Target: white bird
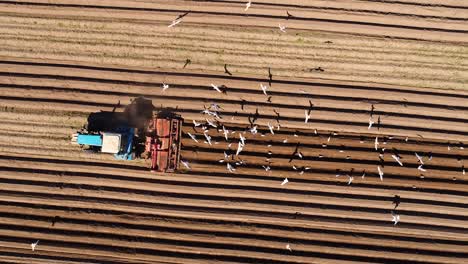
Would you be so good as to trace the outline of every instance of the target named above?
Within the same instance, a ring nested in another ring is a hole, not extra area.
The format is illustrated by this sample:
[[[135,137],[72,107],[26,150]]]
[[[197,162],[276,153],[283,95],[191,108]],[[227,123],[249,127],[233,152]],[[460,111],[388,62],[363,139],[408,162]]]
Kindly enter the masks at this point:
[[[224,124],[222,128],[223,128],[223,133],[225,137],[226,141],[228,141],[228,134],[229,132],[226,128],[225,130]]]
[[[419,154],[415,152],[415,155],[419,161],[422,166],[424,163],[421,156],[417,155]]]
[[[369,118],[369,123],[368,130],[370,130],[370,129],[375,122],[372,120],[372,117]]]
[[[270,131],[272,135],[276,134],[274,133],[274,129],[273,124],[272,126],[270,122],[267,123],[269,124],[267,124]]]
[[[308,110],[305,110],[305,123],[307,124],[310,117],[311,117],[311,113],[308,113]]]
[[[170,25],[168,25],[168,28],[170,28],[178,24],[183,20],[180,19],[176,19],[175,21],[174,19]]]
[[[201,125],[202,124],[195,121],[197,120],[193,120],[193,123],[195,127],[197,127]]]
[[[354,179],[355,178],[351,176],[347,176],[349,177],[348,184],[349,186],[351,184]]]
[[[261,166],[266,170],[264,171],[268,171],[267,172],[271,170],[270,166],[266,166],[265,165]]]
[[[331,138],[332,135],[330,134],[327,140],[327,142],[330,142]]]
[[[198,143],[200,142],[196,139],[195,135],[192,134],[188,132],[187,133],[191,138],[193,140],[197,143]]]
[[[282,31],[282,32],[286,33],[286,29],[285,31],[286,27],[287,26],[282,26],[280,23],[279,26],[280,31]]]
[[[239,133],[240,141],[244,147],[245,144],[245,137],[241,135],[243,134]]]
[[[400,215],[394,214],[393,210],[392,213],[392,220],[394,223],[395,226],[400,220]]]
[[[39,240],[35,241],[37,242],[31,243],[32,252],[33,251],[35,251],[35,249],[39,242]]]
[[[314,134],[318,135],[316,134],[318,134],[317,129],[314,129]]]
[[[217,128],[217,125],[211,121],[206,118],[206,120],[207,124],[215,128]]]
[[[395,155],[391,155],[392,157],[393,158],[398,162],[400,166],[404,166],[403,165],[399,157]]]
[[[169,85],[165,83],[163,83],[162,86],[162,92],[163,92],[169,88]]]
[[[269,95],[267,93],[268,86],[261,84],[260,85],[260,86],[262,90],[265,95]]]
[[[250,131],[254,136],[258,131],[257,130],[257,126],[255,126],[251,128]]]
[[[211,140],[211,136],[209,136],[205,131],[204,135],[206,139],[206,143],[209,143],[207,144],[212,145]]]
[[[247,11],[250,7],[252,3],[252,1],[250,0],[246,3],[246,9],[245,7],[244,11]]]
[[[286,249],[292,252],[292,250],[289,243],[286,245]]]
[[[236,169],[229,163],[227,163],[227,168],[229,172],[233,173]]]
[[[212,89],[215,89],[217,92],[222,93],[222,92],[219,88],[219,87],[213,84],[210,85],[214,88]]]
[[[424,165],[422,164],[418,166],[418,170],[425,172],[427,170],[421,167]]]
[[[181,160],[181,162],[187,169],[191,170],[191,168],[188,161]]]
[[[211,103],[210,108],[211,109],[214,111],[220,111],[222,109],[219,105],[215,103]]]
[[[462,174],[465,175],[466,173],[464,166],[462,168]]]
[[[209,116],[214,116],[216,118],[220,119],[220,118],[217,112],[208,110],[209,109],[205,109],[201,112],[204,114],[211,115]]]
[[[287,138],[282,141],[284,144],[288,142],[288,139]]]
[[[375,150],[378,150],[379,141],[378,143],[378,137],[376,137],[375,140]]]
[[[282,186],[288,183],[288,181],[289,183],[288,178],[285,178],[281,184]]]
[[[237,157],[243,149],[244,145],[243,146],[242,142],[239,141],[237,150],[236,155]]]
[[[363,170],[362,179],[364,179],[366,175],[366,174],[365,170],[364,172]]]
[[[378,168],[378,171],[381,181],[383,181],[383,177],[384,173],[381,168],[380,166],[376,167]]]

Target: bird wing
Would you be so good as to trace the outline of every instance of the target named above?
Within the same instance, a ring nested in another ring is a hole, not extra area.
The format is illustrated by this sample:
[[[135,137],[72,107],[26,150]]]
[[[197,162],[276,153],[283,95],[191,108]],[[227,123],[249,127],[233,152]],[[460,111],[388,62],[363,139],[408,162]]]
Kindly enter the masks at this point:
[[[181,19],[177,19],[173,21],[172,22],[168,27],[169,28],[170,28],[180,23],[181,21]]]
[[[221,93],[221,90],[218,88],[219,87],[213,84],[210,85],[217,91]]]

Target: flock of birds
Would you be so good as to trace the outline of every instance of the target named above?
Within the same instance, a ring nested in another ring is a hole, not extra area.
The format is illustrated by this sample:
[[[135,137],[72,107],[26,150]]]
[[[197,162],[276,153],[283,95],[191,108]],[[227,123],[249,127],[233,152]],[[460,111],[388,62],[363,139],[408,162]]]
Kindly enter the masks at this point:
[[[168,26],[168,28],[171,28],[177,25],[182,22],[183,18],[189,14],[191,12],[187,12],[185,13],[180,15],[175,18]],[[286,33],[286,26],[280,23],[278,25],[279,30],[284,33]],[[246,5],[244,12],[247,12],[251,6],[252,5],[252,1],[249,0],[245,5]],[[288,12],[290,11],[286,11],[286,19],[291,19],[289,18],[295,17]]]
[[[229,173],[234,173],[237,167],[247,163],[238,156],[245,147],[246,141],[245,134],[250,133],[255,136],[258,132],[258,125],[255,123],[259,116],[258,109],[254,115],[249,117],[250,126],[244,131],[229,131],[224,125],[219,122],[220,118],[220,111],[222,108],[213,102],[209,108],[204,107],[202,113],[213,119],[206,118],[203,122],[193,121],[194,129],[200,127],[203,132],[205,144],[213,145],[218,143],[213,141],[209,133],[210,128],[216,129],[223,134],[225,139],[228,143],[228,148],[224,153],[224,157],[218,161],[226,164],[226,168]],[[380,164],[375,167],[381,181],[384,181],[384,154],[389,151],[384,147],[379,146],[387,144],[387,139],[391,139],[391,137],[384,137],[383,142],[379,141],[379,136],[375,136],[374,147],[379,154]],[[414,154],[419,164],[417,168],[422,178],[424,177],[423,173],[427,171],[423,166],[432,160],[432,152],[428,153],[426,157],[415,152]],[[380,115],[374,120],[374,106],[372,103],[369,119],[368,130],[375,128],[380,129],[382,125],[382,121]],[[396,226],[400,220],[400,215],[395,211],[400,203],[400,196],[395,195],[393,199],[395,206],[390,212],[392,221]],[[267,102],[271,102],[271,96],[267,93],[271,86],[272,76],[270,67],[268,70],[269,81],[268,85],[260,83],[260,89],[267,98]],[[276,123],[268,122],[267,125],[269,131],[273,136],[276,131],[280,130],[280,115],[275,109],[274,111],[277,116]],[[400,166],[404,168],[403,159],[396,148],[392,148],[391,153],[391,157]],[[354,179],[353,173],[354,169],[347,173],[343,173],[338,169],[335,177],[348,176],[347,184],[351,185]],[[313,104],[309,101],[310,107],[304,111],[304,123],[308,124],[312,114]],[[217,85],[212,83],[211,88],[218,93],[227,94],[227,87],[223,85]],[[238,133],[239,139],[235,152],[231,148],[233,143],[229,141],[229,136]],[[269,149],[266,160],[267,164],[261,167],[267,172],[271,172],[271,157],[272,153]],[[298,142],[289,162],[296,158],[302,159],[303,155],[299,149],[300,145]],[[189,12],[187,12],[177,17],[168,27],[172,27],[180,23]],[[293,164],[292,169],[300,174],[312,168],[309,167],[298,167]],[[328,137],[327,142],[322,145],[324,148],[329,143],[332,137],[339,134],[331,132]],[[187,133],[190,138],[197,143],[201,141],[193,133]],[[280,23],[278,26],[281,32],[286,33],[286,26]],[[189,162],[185,160],[180,161],[187,169],[191,169]],[[252,4],[252,1],[247,1],[244,11],[248,11]],[[283,186],[289,183],[289,179],[285,178],[279,185]],[[224,64],[224,72],[229,75],[233,75]],[[164,83],[163,86],[163,91],[167,90],[170,86]],[[287,19],[293,17],[287,10]],[[286,247],[289,251],[293,251],[288,243]],[[364,178],[367,172],[364,170],[361,177]],[[462,165],[462,174],[465,175],[465,169]],[[243,111],[245,101],[243,100],[241,107]],[[316,71],[324,71],[320,67]],[[283,139],[283,143],[287,143],[287,139]],[[463,149],[462,142],[459,148]],[[187,60],[185,66],[191,61]],[[360,143],[365,143],[361,138]],[[315,134],[319,134],[315,128]],[[404,141],[408,142],[408,136]],[[324,155],[319,155],[320,159]],[[450,150],[450,144],[447,149]]]
[[[238,156],[246,146],[246,134],[255,135],[259,133],[256,121],[258,118],[258,108],[255,115],[248,117],[250,125],[245,130],[241,131],[228,130],[225,125],[219,121],[222,119],[220,111],[222,107],[215,103],[211,103],[210,107],[206,107],[200,112],[207,116],[204,121],[199,121],[193,120],[193,127],[196,132],[197,128],[201,128],[204,139],[200,139],[194,134],[187,132],[188,136],[197,143],[201,142],[209,145],[218,144],[220,142],[214,142],[209,134],[210,129],[212,128],[223,134],[224,138],[228,144],[228,149],[224,151],[224,157],[218,161],[226,164],[226,168],[229,173],[234,173],[238,167],[247,163]],[[386,145],[388,140],[394,137],[385,137],[381,143],[378,136],[376,136],[374,142],[374,148],[378,152],[380,163],[376,168],[381,181],[384,181],[384,168],[385,164],[384,155],[388,149],[379,146]],[[431,151],[424,156],[416,152],[414,154],[416,159],[419,164],[417,168],[421,173],[428,171],[423,166],[433,159]],[[395,195],[393,202],[396,206],[390,211],[392,222],[396,225],[400,220],[400,215],[395,211],[400,203],[400,196]],[[368,130],[371,130],[374,125],[379,131],[382,124],[380,116],[377,118],[377,122],[375,126],[374,117],[374,105],[371,105]],[[289,160],[290,163],[295,159],[303,159],[304,155],[300,150],[300,143],[298,142]],[[403,159],[396,148],[392,148],[391,152],[391,156],[398,165],[404,167]],[[336,177],[346,176],[348,179],[347,184],[351,185],[354,179],[353,173],[354,167],[349,172],[343,173],[337,168]],[[272,122],[267,123],[268,128],[270,135],[275,135],[275,131],[280,131],[281,125],[278,118],[273,126]],[[268,150],[266,157],[267,164],[261,167],[267,172],[271,172],[271,162],[272,151]],[[312,114],[313,104],[309,101],[309,108],[305,110],[304,117],[304,123],[307,124]],[[310,167],[292,165],[292,169],[302,175],[312,168]],[[237,143],[237,150],[232,150],[233,144],[228,138],[232,135],[238,135],[239,139]],[[322,147],[326,148],[332,137],[339,134],[335,132],[331,132]],[[260,88],[265,96],[269,96],[267,90],[271,87],[260,83]],[[214,84],[210,85],[217,93],[223,93],[226,91]],[[182,159],[181,163],[189,170],[192,169],[188,161]],[[289,183],[289,179],[285,178],[279,185],[283,186]],[[364,179],[367,171],[363,170],[361,177]],[[314,129],[314,134],[319,135],[317,129]],[[462,174],[465,175],[465,170],[462,165]],[[289,139],[285,138],[282,142],[287,143]],[[266,136],[267,133],[260,133],[261,136]],[[365,143],[362,137],[359,143]],[[324,156],[320,154],[317,158],[323,158]],[[458,148],[463,149],[461,142]],[[293,137],[299,137],[295,132]],[[405,140],[407,143],[408,139],[406,136]],[[352,158],[347,155],[347,159]],[[340,153],[344,150],[338,150]],[[273,145],[269,144],[268,148]],[[424,177],[422,173],[420,177]],[[272,71],[269,71],[270,76]]]
[[[234,174],[238,167],[247,163],[239,157],[246,144],[246,139],[245,134],[250,132],[253,136],[258,133],[258,125],[255,123],[259,116],[258,109],[254,115],[249,117],[250,126],[244,131],[229,131],[224,125],[220,123],[221,118],[220,113],[222,109],[218,104],[212,103],[208,108],[204,107],[203,114],[208,116],[213,119],[205,118],[204,122],[193,121],[193,125],[194,129],[201,127],[204,137],[203,143],[210,145],[217,144],[220,142],[214,142],[209,134],[210,127],[216,129],[223,134],[226,141],[229,142],[229,136],[238,133],[239,139],[235,152],[231,148],[233,143],[228,143],[228,148],[224,153],[224,157],[218,161],[221,163],[225,163],[227,171]],[[383,181],[384,171],[384,155],[386,148],[380,148],[379,136],[375,136],[374,149],[379,152],[379,157],[380,163],[377,167],[377,171],[381,181]],[[400,195],[394,195],[392,203],[396,206],[390,211],[393,224],[397,225],[400,220],[400,216],[396,210],[401,201]],[[380,115],[375,122],[374,118],[374,106],[372,103],[368,126],[368,131],[375,127],[380,130],[382,124]],[[417,168],[421,173],[427,171],[423,166],[432,160],[432,152],[428,153],[426,161],[424,161],[424,157],[415,152],[415,156],[419,164]],[[260,82],[260,88],[262,92],[267,98],[267,102],[271,102],[271,96],[267,93],[272,83],[272,75],[270,67],[268,73],[269,81],[268,86]],[[277,117],[275,126],[270,122],[267,123],[268,130],[273,135],[280,130],[280,115],[275,109],[274,111]],[[353,173],[355,168],[351,168],[350,172],[342,174],[338,168],[337,170],[336,177],[346,176],[348,179],[347,184],[351,185],[354,179]],[[299,151],[300,143],[297,143],[289,161],[290,163],[296,158],[303,159],[303,154]],[[179,24],[190,12],[187,12],[178,16],[167,26],[170,28]],[[271,156],[274,154],[269,149],[266,160],[267,164],[261,167],[267,172],[271,172]],[[403,168],[402,158],[399,154],[397,149],[393,148],[391,157]],[[313,103],[309,101],[310,107],[305,110],[304,123],[307,124],[312,115]],[[227,94],[227,86],[211,84],[211,86],[217,93]],[[312,168],[310,167],[292,165],[292,169],[302,175]],[[335,132],[331,132],[328,137],[327,142],[322,145],[324,148],[329,143],[332,137],[339,135]],[[195,142],[200,143],[195,134],[187,132],[187,135]],[[188,161],[180,160],[186,169],[190,170],[192,169]],[[39,239],[30,245],[33,252],[39,244]],[[286,26],[279,23],[278,27],[281,32],[286,33]],[[252,4],[252,1],[247,1],[244,11],[248,11]],[[161,88],[163,92],[169,89],[169,84],[163,83]],[[284,178],[280,185],[283,186],[289,183],[289,178]],[[229,75],[233,75],[224,64],[224,72]],[[291,244],[287,243],[286,249],[292,252]],[[287,11],[286,11],[287,19],[294,17]],[[183,68],[190,64],[191,60],[187,59]],[[365,169],[360,177],[365,178],[366,173]],[[462,174],[465,175],[465,168],[462,164]],[[463,145],[460,141],[459,149],[464,149]],[[320,66],[315,71],[324,71]],[[244,110],[244,99],[240,109]],[[282,143],[287,143],[288,139],[284,139]],[[451,148],[450,143],[447,148],[450,152]],[[316,128],[314,132],[317,136],[318,132]],[[383,144],[387,144],[386,137]],[[365,143],[361,138],[360,143]],[[325,157],[319,154],[319,158]],[[299,137],[295,133],[294,137]],[[408,142],[408,137],[404,140]],[[351,157],[347,155],[347,160]],[[420,177],[424,177],[422,173]],[[268,147],[273,146],[269,144]]]

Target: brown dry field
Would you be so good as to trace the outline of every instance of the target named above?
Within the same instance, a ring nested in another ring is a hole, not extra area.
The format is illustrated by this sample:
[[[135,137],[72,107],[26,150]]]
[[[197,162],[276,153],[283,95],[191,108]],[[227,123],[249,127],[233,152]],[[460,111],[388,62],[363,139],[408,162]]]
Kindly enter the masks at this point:
[[[337,263],[468,263],[468,176],[462,173],[467,158],[468,138],[468,2],[459,0],[434,0],[302,1],[258,0],[244,13],[245,1],[117,1],[40,0],[36,1],[0,1],[0,263],[9,263]],[[122,110],[140,95],[151,100],[157,109],[170,108],[184,116],[182,156],[192,167],[172,174],[151,173],[145,160],[117,161],[111,156],[86,153],[70,143],[70,136],[85,124],[91,112]],[[210,128],[213,145],[205,144],[202,129],[192,127],[192,120],[203,122],[207,117],[200,112],[213,102],[222,106],[220,123],[233,132],[226,141],[221,131]],[[235,152],[239,138],[257,111],[258,134],[245,133],[246,145],[239,157],[246,162],[230,174],[220,161],[229,147]],[[402,219],[393,226],[391,213],[395,194],[402,198],[396,211]],[[270,103],[260,89],[260,83],[267,84],[269,66],[273,74],[272,86],[268,90]],[[172,29],[166,26],[178,15],[190,9],[190,14]],[[382,125],[367,129],[372,104],[375,122],[380,116]],[[374,146],[376,136],[385,152],[382,163]],[[425,172],[419,171],[415,152],[423,155]],[[304,111],[309,110],[309,101],[314,105],[309,123],[304,123]],[[226,86],[226,94],[216,93],[210,83]],[[278,123],[282,126],[273,136],[266,125]],[[396,148],[405,166],[400,166],[391,156]],[[290,158],[298,142],[303,158]],[[380,164],[385,174],[382,182],[376,170]],[[301,175],[293,167],[311,167]],[[223,67],[226,62],[233,76],[225,75]],[[285,33],[279,32],[278,23],[288,26]],[[170,88],[162,93],[161,83],[169,84]],[[30,244],[38,240],[38,246],[32,252]],[[181,68],[188,57],[193,63]],[[199,142],[191,140],[187,133],[195,135]],[[355,177],[350,186],[346,174]],[[286,20],[286,10],[295,16]],[[288,184],[280,185],[284,178],[290,179]]]

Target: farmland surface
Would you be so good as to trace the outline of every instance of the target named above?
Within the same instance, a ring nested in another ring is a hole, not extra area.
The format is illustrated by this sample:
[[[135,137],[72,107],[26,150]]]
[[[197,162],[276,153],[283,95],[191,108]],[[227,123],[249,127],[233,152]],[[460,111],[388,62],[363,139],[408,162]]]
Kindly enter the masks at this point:
[[[0,1],[0,258],[3,263],[424,263],[466,263],[468,258],[468,177],[465,173],[468,143],[468,33],[468,2],[455,0],[345,1],[258,0],[246,12],[244,1],[40,1]],[[147,98],[159,110],[171,110],[184,116],[181,158],[190,165],[170,174],[148,172],[149,161],[142,159],[127,162],[114,160],[112,156],[89,153],[70,143],[70,135],[81,129],[91,113],[126,111],[137,98]],[[213,104],[219,105],[219,118],[203,114],[204,109],[213,109]],[[219,124],[204,133],[201,126],[193,126],[208,121]],[[265,95],[259,85],[268,85],[268,68],[272,68],[272,81]],[[176,27],[167,27],[176,17],[190,11]],[[245,137],[245,146],[236,158],[236,153],[240,137]],[[401,218],[397,224],[392,223],[392,212]],[[224,93],[215,92],[211,84],[222,87]],[[395,210],[395,196],[400,196],[400,203]],[[279,30],[278,24],[287,26],[284,33]],[[31,251],[31,243],[38,242],[35,250]],[[162,91],[162,84],[169,84],[169,89]],[[232,75],[224,73],[225,63]],[[227,163],[236,169],[229,173]],[[391,155],[400,157],[401,165]],[[249,131],[256,125],[257,133]]]

